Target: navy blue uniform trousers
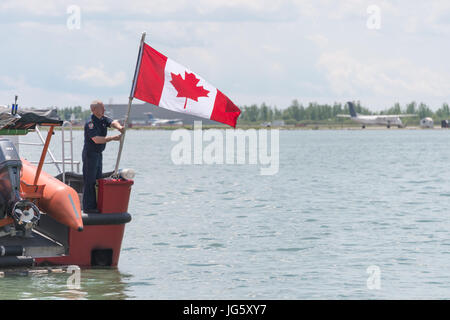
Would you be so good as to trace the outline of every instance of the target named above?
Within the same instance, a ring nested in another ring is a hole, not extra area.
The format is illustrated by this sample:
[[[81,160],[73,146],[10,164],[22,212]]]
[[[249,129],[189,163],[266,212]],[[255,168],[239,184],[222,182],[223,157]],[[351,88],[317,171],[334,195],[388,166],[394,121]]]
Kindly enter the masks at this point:
[[[83,210],[97,209],[97,203],[95,186],[96,184],[96,180],[102,178],[102,152],[97,152],[83,150],[82,154],[83,168],[83,178],[84,182],[83,197]]]

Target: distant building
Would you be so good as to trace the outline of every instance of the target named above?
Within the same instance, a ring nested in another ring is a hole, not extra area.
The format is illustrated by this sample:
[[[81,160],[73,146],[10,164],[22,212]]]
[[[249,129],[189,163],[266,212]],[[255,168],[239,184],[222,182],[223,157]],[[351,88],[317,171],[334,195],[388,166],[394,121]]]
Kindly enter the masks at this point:
[[[421,119],[420,122],[420,126],[423,128],[433,128],[434,126],[434,122],[432,118],[428,117]]]
[[[203,125],[218,125],[218,122],[198,117],[183,113],[180,113],[161,108],[148,103],[144,103],[142,104],[134,104],[131,106],[131,110],[129,118],[130,123],[137,125],[150,125],[148,113],[150,112],[155,118],[162,119],[181,119],[184,125],[193,125],[194,121],[202,121]],[[124,120],[128,109],[128,104],[107,104],[105,107],[105,115],[113,119]]]

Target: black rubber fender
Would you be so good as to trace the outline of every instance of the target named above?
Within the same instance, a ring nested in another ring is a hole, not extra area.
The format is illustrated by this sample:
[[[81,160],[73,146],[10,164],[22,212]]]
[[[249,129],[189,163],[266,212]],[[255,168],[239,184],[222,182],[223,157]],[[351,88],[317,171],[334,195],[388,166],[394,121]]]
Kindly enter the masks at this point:
[[[88,225],[117,225],[124,224],[130,222],[132,218],[129,213],[83,213],[82,216],[83,221],[83,225],[87,226]]]
[[[19,245],[11,246],[5,246],[1,245],[0,248],[0,257],[7,256],[21,256],[24,254],[24,250],[23,246],[17,246]]]
[[[20,256],[3,256],[5,257],[0,257],[0,268],[17,267],[30,267],[34,266],[35,262],[34,258],[30,257]]]

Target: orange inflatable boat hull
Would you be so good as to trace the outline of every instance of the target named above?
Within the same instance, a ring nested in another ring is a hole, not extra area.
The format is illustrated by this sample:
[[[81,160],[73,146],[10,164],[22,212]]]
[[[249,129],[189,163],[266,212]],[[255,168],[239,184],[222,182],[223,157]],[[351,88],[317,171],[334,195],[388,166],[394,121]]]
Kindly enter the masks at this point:
[[[83,222],[82,220],[80,203],[78,193],[72,188],[61,181],[43,171],[41,171],[37,185],[45,185],[43,192],[42,198],[40,198],[38,208],[57,221],[69,227],[79,231],[83,230]],[[21,181],[30,185],[34,184],[37,167],[26,160],[22,159],[22,170]]]

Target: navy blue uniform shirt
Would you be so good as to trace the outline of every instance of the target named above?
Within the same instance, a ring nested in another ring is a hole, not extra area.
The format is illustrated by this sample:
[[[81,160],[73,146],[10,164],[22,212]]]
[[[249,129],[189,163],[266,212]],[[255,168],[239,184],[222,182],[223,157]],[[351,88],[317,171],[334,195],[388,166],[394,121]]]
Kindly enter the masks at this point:
[[[107,128],[111,127],[111,124],[113,120],[109,118],[104,116],[100,119],[96,117],[93,113],[91,116],[91,120],[87,121],[84,128],[84,134],[85,138],[84,143],[84,149],[88,152],[96,152],[101,153],[106,148],[106,144],[97,144],[91,139],[96,136],[100,136],[105,137],[107,134]]]

